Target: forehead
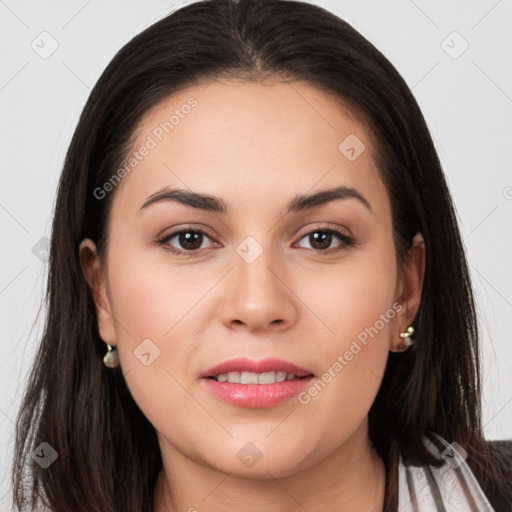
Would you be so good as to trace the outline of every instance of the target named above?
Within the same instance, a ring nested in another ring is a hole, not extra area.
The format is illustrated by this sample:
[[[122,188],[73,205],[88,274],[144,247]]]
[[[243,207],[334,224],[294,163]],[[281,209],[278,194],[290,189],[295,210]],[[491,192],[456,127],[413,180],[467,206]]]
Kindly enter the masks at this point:
[[[265,196],[277,197],[288,190],[287,199],[292,194],[308,191],[316,186],[320,188],[342,184],[366,189],[370,195],[382,193],[382,184],[373,159],[374,145],[369,132],[361,121],[334,97],[307,83],[270,81],[260,83],[225,80],[190,87],[164,99],[148,111],[139,122],[130,153],[125,160],[127,172],[116,192],[122,201],[127,201],[138,208],[146,197],[165,186],[177,186],[215,195],[224,195],[247,199]]]

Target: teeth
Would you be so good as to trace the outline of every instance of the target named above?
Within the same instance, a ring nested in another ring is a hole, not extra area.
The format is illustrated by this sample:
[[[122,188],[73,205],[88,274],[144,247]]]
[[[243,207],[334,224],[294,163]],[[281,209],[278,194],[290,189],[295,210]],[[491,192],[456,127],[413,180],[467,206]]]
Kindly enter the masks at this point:
[[[288,374],[282,371],[258,373],[248,372],[230,372],[226,374],[221,374],[216,376],[216,380],[219,382],[237,383],[246,384],[270,384],[282,382],[286,380],[292,380],[298,377],[294,374]]]
[[[287,376],[286,372],[284,372],[278,371],[280,372],[276,372],[276,382],[282,382],[286,380],[286,376]]]
[[[245,384],[258,384],[258,374],[253,373],[249,372],[242,372],[241,375],[240,379],[240,383]]]
[[[241,383],[241,374],[238,372],[231,372],[227,374],[226,373],[227,378],[227,382],[236,383]]]
[[[257,375],[257,380],[259,384],[271,384],[276,382],[276,371],[271,371],[273,372],[269,372],[257,374],[253,374],[253,375]]]

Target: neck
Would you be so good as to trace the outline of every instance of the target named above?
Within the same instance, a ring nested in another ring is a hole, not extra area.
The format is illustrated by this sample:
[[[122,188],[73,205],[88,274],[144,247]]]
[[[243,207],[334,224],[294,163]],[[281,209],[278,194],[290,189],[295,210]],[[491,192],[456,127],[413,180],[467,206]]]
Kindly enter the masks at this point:
[[[154,512],[175,512],[179,511],[200,512],[205,509],[217,512],[226,512],[239,509],[249,512],[258,512],[263,509],[269,512],[294,512],[301,509],[310,512],[317,512],[334,509],[338,512],[360,510],[379,512],[383,511],[386,479],[384,463],[372,447],[366,428],[361,428],[347,442],[312,466],[302,471],[278,478],[258,479],[252,479],[232,473],[228,474],[190,459],[161,439],[163,466],[156,483],[154,494]]]

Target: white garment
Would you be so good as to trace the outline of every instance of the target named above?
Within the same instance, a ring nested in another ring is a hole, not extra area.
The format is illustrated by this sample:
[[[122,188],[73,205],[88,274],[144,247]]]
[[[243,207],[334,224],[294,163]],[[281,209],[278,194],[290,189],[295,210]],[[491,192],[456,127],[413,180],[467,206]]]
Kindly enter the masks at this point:
[[[399,489],[398,512],[495,512],[466,462],[467,452],[456,443],[450,444],[439,435],[434,434],[446,449],[440,452],[434,444],[424,437],[424,441],[429,451],[438,457],[442,457],[445,461],[443,465],[437,468],[431,465],[423,466],[415,466],[406,462],[400,454],[399,467]]]

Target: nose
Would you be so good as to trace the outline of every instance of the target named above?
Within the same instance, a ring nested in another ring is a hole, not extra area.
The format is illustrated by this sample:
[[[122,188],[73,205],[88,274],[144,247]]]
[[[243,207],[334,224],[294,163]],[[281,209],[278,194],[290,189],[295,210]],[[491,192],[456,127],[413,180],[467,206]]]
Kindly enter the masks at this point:
[[[249,263],[235,254],[234,267],[227,277],[225,297],[223,302],[221,315],[223,323],[231,329],[235,328],[251,332],[274,332],[287,329],[295,323],[298,312],[298,299],[293,292],[293,285],[290,281],[289,274],[283,271],[283,266],[267,255],[269,251],[265,250],[255,261]]]

